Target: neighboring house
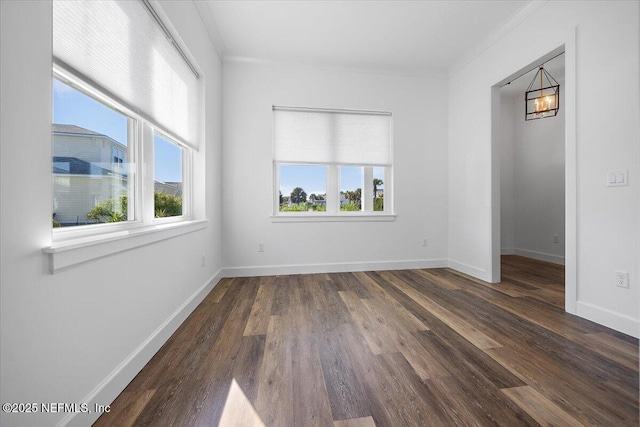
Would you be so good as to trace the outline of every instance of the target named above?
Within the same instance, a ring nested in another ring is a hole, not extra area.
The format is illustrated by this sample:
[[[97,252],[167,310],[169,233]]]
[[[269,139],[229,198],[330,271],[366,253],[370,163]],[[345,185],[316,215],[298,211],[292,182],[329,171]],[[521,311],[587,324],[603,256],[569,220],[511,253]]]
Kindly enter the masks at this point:
[[[182,182],[166,182],[155,180],[154,183],[154,191],[159,192],[163,192],[170,195],[178,196],[182,196]]]
[[[126,166],[126,146],[105,135],[73,125],[53,124],[53,212],[57,221],[64,225],[86,224],[93,222],[86,217],[90,210],[99,203],[112,198],[117,199],[119,195],[126,194],[127,179]]]
[[[314,205],[325,206],[326,204],[326,194],[316,195],[318,194],[313,193],[307,198],[307,203]]]

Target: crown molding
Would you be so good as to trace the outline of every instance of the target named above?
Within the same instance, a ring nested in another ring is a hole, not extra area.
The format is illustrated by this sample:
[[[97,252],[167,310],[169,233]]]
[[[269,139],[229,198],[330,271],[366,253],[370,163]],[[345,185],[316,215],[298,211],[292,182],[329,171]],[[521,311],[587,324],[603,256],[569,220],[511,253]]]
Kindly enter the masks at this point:
[[[447,73],[443,71],[425,70],[412,70],[397,68],[398,69],[377,67],[357,66],[350,66],[324,63],[319,62],[290,61],[269,59],[253,57],[246,57],[230,55],[226,54],[221,62],[231,64],[245,64],[265,66],[291,68],[311,69],[344,72],[397,76],[420,78],[441,79],[448,79]]]
[[[201,19],[217,54],[218,58],[222,61],[227,51],[226,47],[218,30],[218,27],[214,17],[210,10],[209,3],[205,1],[198,1],[192,0]]]

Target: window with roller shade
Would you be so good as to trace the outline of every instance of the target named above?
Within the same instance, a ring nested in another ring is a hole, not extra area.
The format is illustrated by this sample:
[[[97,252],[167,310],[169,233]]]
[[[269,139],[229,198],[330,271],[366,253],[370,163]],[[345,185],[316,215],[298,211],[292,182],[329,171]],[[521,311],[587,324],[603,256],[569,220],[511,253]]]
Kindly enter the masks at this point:
[[[202,82],[192,61],[160,15],[148,1],[67,1],[53,0],[53,157],[54,189],[53,224],[59,237],[70,230],[67,226],[85,225],[102,230],[106,223],[141,224],[186,218],[190,212],[191,153],[198,150],[199,97]],[[152,166],[154,174],[142,173],[148,163]]]
[[[392,213],[392,131],[391,114],[386,112],[376,112],[280,107],[274,107],[274,156],[275,196],[274,215],[302,215],[313,213],[320,215],[355,215],[359,213],[376,214]]]

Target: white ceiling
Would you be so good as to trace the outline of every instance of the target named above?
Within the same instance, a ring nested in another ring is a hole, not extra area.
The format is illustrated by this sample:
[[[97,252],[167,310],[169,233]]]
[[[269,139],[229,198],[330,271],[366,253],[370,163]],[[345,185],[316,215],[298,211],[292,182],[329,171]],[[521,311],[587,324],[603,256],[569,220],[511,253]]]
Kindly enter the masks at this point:
[[[529,0],[419,1],[267,1],[209,1],[196,3],[219,54],[227,61],[240,58],[364,69],[414,74],[447,75],[458,61],[490,37],[528,4]]]

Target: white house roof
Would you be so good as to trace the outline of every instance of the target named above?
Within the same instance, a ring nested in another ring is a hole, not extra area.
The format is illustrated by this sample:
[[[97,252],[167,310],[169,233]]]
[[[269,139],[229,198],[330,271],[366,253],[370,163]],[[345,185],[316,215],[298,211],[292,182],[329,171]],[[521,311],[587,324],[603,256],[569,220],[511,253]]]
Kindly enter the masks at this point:
[[[83,128],[75,125],[63,124],[53,124],[52,127],[54,133],[75,134],[79,135],[96,136],[106,137],[108,136]]]

